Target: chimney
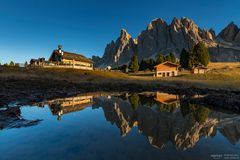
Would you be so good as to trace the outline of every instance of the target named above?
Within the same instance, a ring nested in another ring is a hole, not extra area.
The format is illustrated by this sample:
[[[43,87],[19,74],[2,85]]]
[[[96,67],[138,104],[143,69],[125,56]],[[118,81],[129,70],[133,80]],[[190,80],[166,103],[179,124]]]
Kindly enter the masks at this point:
[[[62,55],[63,55],[62,46],[63,45],[58,45],[58,52]]]

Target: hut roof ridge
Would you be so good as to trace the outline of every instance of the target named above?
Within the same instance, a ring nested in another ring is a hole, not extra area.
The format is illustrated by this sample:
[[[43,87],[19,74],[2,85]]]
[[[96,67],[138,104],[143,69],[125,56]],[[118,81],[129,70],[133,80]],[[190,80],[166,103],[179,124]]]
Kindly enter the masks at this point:
[[[167,63],[175,66],[179,66],[181,65],[168,61],[166,61],[164,62],[154,66],[154,67],[158,67],[156,66],[167,64]]]
[[[86,62],[91,63],[92,63],[94,62],[90,59],[86,57],[81,54],[74,53],[65,51],[61,51],[63,52],[63,55],[61,55],[62,58],[72,60],[73,59]],[[53,53],[55,53],[60,54],[58,50],[54,50]]]

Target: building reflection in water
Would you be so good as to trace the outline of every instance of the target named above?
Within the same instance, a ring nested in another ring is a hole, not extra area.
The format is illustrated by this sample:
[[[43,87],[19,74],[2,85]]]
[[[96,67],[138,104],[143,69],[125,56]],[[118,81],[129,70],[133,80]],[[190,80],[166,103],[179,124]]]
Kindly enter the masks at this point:
[[[93,96],[78,96],[74,97],[64,98],[52,100],[47,102],[48,105],[53,115],[56,115],[58,120],[61,120],[61,116],[68,113],[80,111],[90,106],[91,107],[93,103]]]
[[[174,145],[177,149],[184,150],[194,147],[199,140],[203,137],[212,137],[217,134],[217,130],[233,144],[237,143],[240,138],[240,116],[218,112],[201,105],[195,104],[191,104],[182,96],[158,92],[154,93],[150,92],[151,93],[138,94],[134,93],[132,94],[128,94],[97,96],[84,95],[47,101],[47,103],[53,115],[58,116],[58,120],[60,120],[62,115],[72,112],[80,111],[88,107],[93,107],[94,109],[101,108],[103,109],[106,120],[117,126],[119,129],[122,137],[126,136],[131,131],[133,127],[137,127],[140,133],[146,137],[151,145],[161,149],[165,147],[169,142]]]
[[[169,105],[174,104],[179,104],[179,96],[177,95],[170,94],[157,92],[156,94],[156,98],[155,96],[154,100],[163,104]]]

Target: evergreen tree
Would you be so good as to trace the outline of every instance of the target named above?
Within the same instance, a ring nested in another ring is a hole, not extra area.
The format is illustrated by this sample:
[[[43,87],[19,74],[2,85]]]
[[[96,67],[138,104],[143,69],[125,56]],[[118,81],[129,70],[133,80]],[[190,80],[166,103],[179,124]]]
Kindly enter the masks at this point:
[[[180,58],[180,64],[182,68],[190,68],[191,64],[190,63],[190,58],[191,60],[190,55],[191,54],[187,51],[186,50],[186,49],[184,49],[181,51]]]
[[[171,56],[169,54],[165,57],[165,61],[170,61],[171,63]]]
[[[147,69],[147,65],[145,60],[143,58],[140,63],[139,70],[141,70],[142,71]]]
[[[135,93],[134,94],[130,96],[129,100],[131,105],[133,109],[137,109],[139,105],[139,95]]]
[[[131,61],[129,65],[129,67],[133,72],[137,72],[139,69],[138,58],[135,54],[131,59]]]
[[[200,42],[194,46],[193,51],[193,59],[192,64],[195,65],[199,64],[199,63],[205,66],[207,66],[209,62],[209,54],[208,50],[202,42]]]
[[[24,65],[24,67],[27,67],[28,66],[28,62],[26,61]]]
[[[148,59],[144,62],[146,62],[146,69],[153,70],[156,63],[155,62],[153,59]]]
[[[157,55],[156,60],[156,64],[160,64],[164,62],[165,60],[165,59],[164,55],[160,53],[160,54]]]
[[[195,106],[193,114],[195,119],[195,120],[201,124],[204,124],[202,123],[206,122],[207,119],[209,115],[209,109],[203,106],[199,105]]]
[[[150,68],[150,59],[146,59],[145,61],[146,65],[145,71],[146,70]]]
[[[169,55],[170,56],[170,60],[172,63],[176,63],[177,59],[176,61],[176,57],[175,54],[171,52]]]
[[[149,62],[149,67],[147,67],[151,70],[153,70],[155,65],[155,61],[152,59],[150,59]]]
[[[194,55],[193,54],[188,52],[188,62],[187,60],[188,64],[188,67],[186,68],[191,68],[195,65],[194,60]]]
[[[9,66],[14,66],[15,65],[13,61],[12,60],[9,64]]]

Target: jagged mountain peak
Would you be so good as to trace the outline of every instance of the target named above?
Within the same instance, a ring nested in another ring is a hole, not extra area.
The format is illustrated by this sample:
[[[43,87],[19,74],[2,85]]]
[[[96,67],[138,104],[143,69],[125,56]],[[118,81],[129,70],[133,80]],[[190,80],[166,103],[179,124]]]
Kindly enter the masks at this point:
[[[233,22],[233,21],[229,23],[225,29],[229,30],[233,29],[234,30],[239,30],[238,26]]]
[[[172,31],[177,32],[181,31],[183,28],[186,32],[193,31],[195,33],[197,33],[199,31],[199,27],[195,24],[193,20],[185,17],[183,17],[180,19],[179,19],[176,17],[174,17],[170,25],[170,26],[172,29]]]
[[[167,23],[161,18],[157,18],[153,20],[152,20],[147,27],[147,30],[151,30],[157,27],[158,26],[167,26]]]
[[[191,30],[191,27],[198,27],[194,22],[193,20],[185,17],[183,17],[180,19],[176,17],[175,16],[169,26],[174,27],[174,26],[178,28],[184,27],[188,29],[189,27]],[[155,18],[157,19],[153,19],[148,25],[146,30],[151,30],[159,26],[168,26],[167,22],[161,18]]]
[[[212,35],[216,36],[216,33],[214,29],[212,27],[211,29],[210,27],[209,32],[213,34]]]
[[[194,20],[184,17],[180,18],[174,17],[171,23],[167,24],[163,19],[159,18],[153,20],[148,24],[146,29],[139,34],[136,39],[133,39],[126,29],[122,29],[120,35],[116,41],[113,41],[106,46],[104,55],[102,59],[96,59],[101,62],[99,66],[103,67],[109,65],[113,66],[127,64],[130,60],[132,55],[137,53],[140,61],[142,59],[153,58],[159,53],[167,54],[171,52],[175,53],[179,57],[180,53],[183,48],[190,50],[195,44],[201,41],[209,48],[211,58],[215,61],[220,61],[224,60],[229,61],[240,61],[240,55],[235,55],[240,53],[240,30],[234,22],[232,22],[216,37],[214,29],[202,29],[195,24]]]
[[[172,27],[174,25],[181,25],[181,23],[180,19],[179,19],[176,17],[174,17],[171,23]]]
[[[112,41],[108,44],[107,45],[105,49],[104,54],[102,59],[99,59],[95,57],[93,58],[98,62],[94,62],[98,65],[95,66],[98,66],[105,67],[109,65],[113,66],[120,65],[124,62],[128,61],[131,57],[135,51],[134,50],[136,44],[134,43],[137,43],[136,40],[132,39],[131,35],[125,30],[127,29],[121,29],[120,35],[119,36],[116,41]]]
[[[200,34],[198,33],[200,29],[195,23],[193,20],[185,17],[183,17],[180,19],[181,27],[183,28],[189,32],[189,31],[195,34]]]
[[[115,43],[113,39],[110,43],[111,45],[115,45],[113,44]]]
[[[235,23],[234,21],[233,21],[229,23],[228,26],[228,27],[232,26],[233,27],[238,27]]]
[[[121,29],[120,37],[118,37],[122,40],[126,40],[124,41],[131,39],[132,38],[130,34],[125,30],[127,29]]]
[[[224,40],[228,42],[230,42],[234,41],[236,37],[240,30],[237,25],[233,22],[232,22],[228,24],[226,28],[225,28],[219,33],[218,37],[219,37]]]
[[[183,16],[181,19],[181,21],[189,21],[189,22],[193,20],[189,18]]]
[[[121,31],[120,35],[130,35],[127,31],[126,29],[122,28]]]
[[[188,18],[183,16],[184,17],[178,18],[179,17],[174,17],[171,23],[174,24],[175,23],[179,24],[183,23],[181,24],[188,23],[194,23],[192,19]]]
[[[182,17],[180,20],[183,25],[186,24],[195,24],[193,20],[189,18],[185,17]]]

